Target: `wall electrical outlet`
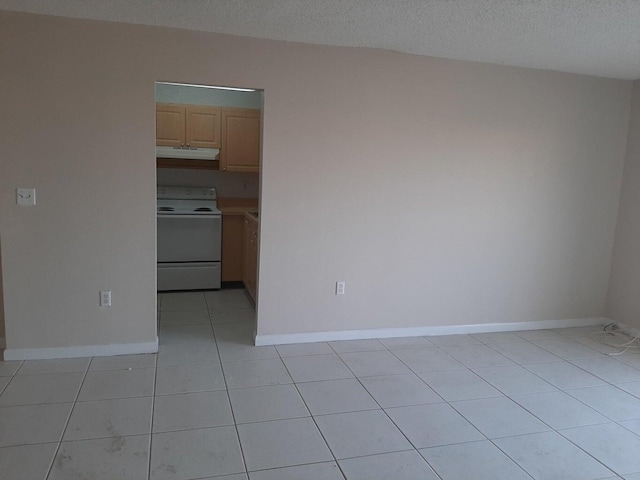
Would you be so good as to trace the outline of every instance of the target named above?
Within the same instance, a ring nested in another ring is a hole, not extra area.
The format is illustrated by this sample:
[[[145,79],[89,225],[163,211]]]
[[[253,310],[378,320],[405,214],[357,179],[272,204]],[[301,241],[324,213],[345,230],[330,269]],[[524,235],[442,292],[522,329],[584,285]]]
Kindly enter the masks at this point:
[[[36,205],[36,193],[35,188],[16,188],[16,201],[17,205],[26,206],[32,206]]]
[[[345,281],[337,281],[336,284],[336,295],[345,295]]]
[[[100,306],[109,307],[111,306],[111,291],[100,291]]]

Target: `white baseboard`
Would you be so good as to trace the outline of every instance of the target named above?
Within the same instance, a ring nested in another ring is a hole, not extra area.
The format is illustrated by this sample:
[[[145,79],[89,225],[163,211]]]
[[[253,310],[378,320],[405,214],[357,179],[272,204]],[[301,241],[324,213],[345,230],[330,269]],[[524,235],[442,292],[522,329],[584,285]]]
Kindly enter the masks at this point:
[[[341,340],[353,340],[379,338],[387,338],[460,334],[518,331],[602,325],[609,322],[603,317],[553,320],[521,322],[464,325],[412,327],[335,331],[284,334],[256,335],[255,346],[319,342]]]
[[[40,348],[9,348],[4,351],[4,360],[25,360],[46,359],[69,358],[100,356],[110,356],[130,354],[138,354],[155,353],[159,350],[157,337],[155,342],[135,343],[100,345],[94,345],[70,347]]]

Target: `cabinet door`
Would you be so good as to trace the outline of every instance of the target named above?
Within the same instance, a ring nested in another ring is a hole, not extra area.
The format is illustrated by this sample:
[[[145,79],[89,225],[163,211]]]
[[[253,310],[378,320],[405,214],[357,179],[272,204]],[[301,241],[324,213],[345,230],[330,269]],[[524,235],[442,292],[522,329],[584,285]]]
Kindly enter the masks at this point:
[[[224,171],[247,172],[258,172],[260,156],[260,110],[222,108],[222,142],[220,158],[220,168]]]
[[[244,218],[243,239],[244,246],[243,247],[243,270],[242,279],[244,284],[247,289],[249,289],[250,256],[251,252],[252,238],[251,230],[251,225],[250,221],[246,218]]]
[[[221,278],[223,282],[238,281],[243,281],[243,276],[244,226],[244,217],[240,215],[229,215],[223,214],[222,229],[222,269]]]
[[[156,146],[182,147],[185,143],[185,107],[178,105],[157,103],[156,106]]]
[[[220,148],[221,126],[220,122],[221,110],[219,107],[200,106],[186,106],[186,132],[185,136],[187,146],[199,148]]]

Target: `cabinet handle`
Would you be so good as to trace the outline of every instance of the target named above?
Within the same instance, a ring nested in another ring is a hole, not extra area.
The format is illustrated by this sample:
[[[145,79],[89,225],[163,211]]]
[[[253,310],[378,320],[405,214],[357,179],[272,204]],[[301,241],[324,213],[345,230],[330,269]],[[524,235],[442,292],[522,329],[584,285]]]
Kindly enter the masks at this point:
[[[190,147],[190,143],[187,143],[187,147]]]

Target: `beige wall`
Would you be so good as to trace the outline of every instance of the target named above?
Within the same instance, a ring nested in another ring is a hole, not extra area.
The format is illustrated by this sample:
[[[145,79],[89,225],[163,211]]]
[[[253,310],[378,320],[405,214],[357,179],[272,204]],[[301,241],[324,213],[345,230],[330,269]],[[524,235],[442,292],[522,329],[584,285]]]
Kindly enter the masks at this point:
[[[152,341],[155,337],[155,251],[154,82],[158,80],[261,88],[265,90],[259,312],[259,334],[524,321],[598,316],[603,315],[623,163],[631,83],[583,76],[420,57],[375,50],[322,47],[166,29],[2,13],[0,17],[0,142],[1,148],[0,205],[7,341],[12,348]],[[13,198],[18,185],[38,188],[38,207],[18,209]],[[113,308],[101,310],[97,305],[99,289],[113,289]],[[334,296],[334,281],[346,280],[346,297]]]
[[[640,80],[634,83],[624,175],[616,232],[607,306],[607,314],[610,319],[640,329]]]

